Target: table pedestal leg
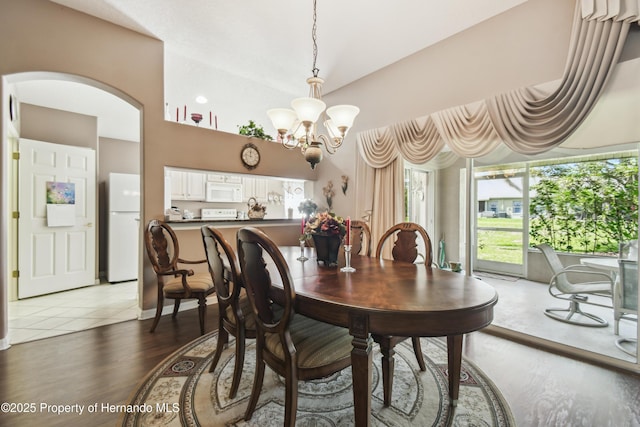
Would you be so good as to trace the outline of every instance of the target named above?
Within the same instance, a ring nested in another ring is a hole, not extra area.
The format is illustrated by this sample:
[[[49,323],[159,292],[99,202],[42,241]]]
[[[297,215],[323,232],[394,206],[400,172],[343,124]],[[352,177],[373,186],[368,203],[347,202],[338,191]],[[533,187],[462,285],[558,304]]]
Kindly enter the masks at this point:
[[[449,394],[452,406],[457,406],[461,369],[462,350],[463,342],[463,335],[454,335],[452,336],[447,336],[448,362],[449,386]]]
[[[350,332],[353,337],[352,343],[353,347],[351,354],[355,421],[357,427],[371,426],[371,421],[370,417],[371,413],[372,365],[372,340],[368,332],[368,316],[351,315],[350,318]]]

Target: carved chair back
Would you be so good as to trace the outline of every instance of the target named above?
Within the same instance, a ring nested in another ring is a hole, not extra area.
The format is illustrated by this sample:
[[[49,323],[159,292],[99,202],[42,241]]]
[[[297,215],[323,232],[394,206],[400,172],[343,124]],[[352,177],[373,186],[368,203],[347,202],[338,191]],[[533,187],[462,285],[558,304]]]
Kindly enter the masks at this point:
[[[385,244],[394,236],[396,237],[392,251],[393,259],[406,262],[413,263],[420,257],[427,266],[431,266],[433,261],[433,253],[431,241],[425,229],[417,223],[408,222],[404,222],[395,225],[388,229],[380,239],[376,249],[376,258],[381,258]],[[424,247],[424,253],[419,253],[417,238],[421,237]]]

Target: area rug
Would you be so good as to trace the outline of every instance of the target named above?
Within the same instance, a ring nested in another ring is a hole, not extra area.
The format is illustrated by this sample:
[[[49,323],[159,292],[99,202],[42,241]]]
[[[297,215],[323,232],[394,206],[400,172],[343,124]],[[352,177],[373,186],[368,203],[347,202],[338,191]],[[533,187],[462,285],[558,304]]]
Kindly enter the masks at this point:
[[[284,418],[284,384],[282,379],[267,367],[261,396],[251,420],[244,421],[244,414],[250,396],[255,366],[255,345],[253,340],[248,340],[241,383],[235,399],[228,399],[234,364],[234,346],[233,341],[223,353],[214,373],[208,372],[216,347],[217,331],[198,338],[169,356],[148,374],[132,395],[130,402],[131,407],[122,420],[122,426],[281,426]],[[427,370],[420,371],[409,339],[396,346],[392,406],[384,408],[383,403],[380,351],[374,344],[373,358],[372,405],[371,421],[373,426],[516,426],[509,407],[497,388],[482,371],[463,358],[458,406],[449,406],[446,343],[438,339],[421,339]],[[320,427],[353,426],[354,422],[351,369],[348,368],[332,376],[321,380],[299,382],[299,398],[296,425]]]

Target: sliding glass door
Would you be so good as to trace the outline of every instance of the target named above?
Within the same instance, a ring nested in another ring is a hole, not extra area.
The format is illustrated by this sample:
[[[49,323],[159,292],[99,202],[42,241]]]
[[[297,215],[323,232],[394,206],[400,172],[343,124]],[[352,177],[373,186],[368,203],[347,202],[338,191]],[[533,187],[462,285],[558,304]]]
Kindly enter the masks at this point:
[[[521,276],[525,274],[525,252],[528,245],[526,226],[528,206],[527,178],[526,167],[510,165],[508,169],[500,167],[479,168],[474,171],[474,176],[476,200],[476,231],[475,254],[474,267],[479,270]]]

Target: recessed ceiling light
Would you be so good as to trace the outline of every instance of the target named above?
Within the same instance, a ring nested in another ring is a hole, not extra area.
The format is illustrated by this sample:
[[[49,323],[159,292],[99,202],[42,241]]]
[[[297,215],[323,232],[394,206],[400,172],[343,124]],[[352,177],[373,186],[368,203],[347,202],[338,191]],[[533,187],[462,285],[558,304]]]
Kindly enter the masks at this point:
[[[206,104],[208,101],[206,97],[201,95],[200,95],[196,97],[195,101],[200,104]]]

